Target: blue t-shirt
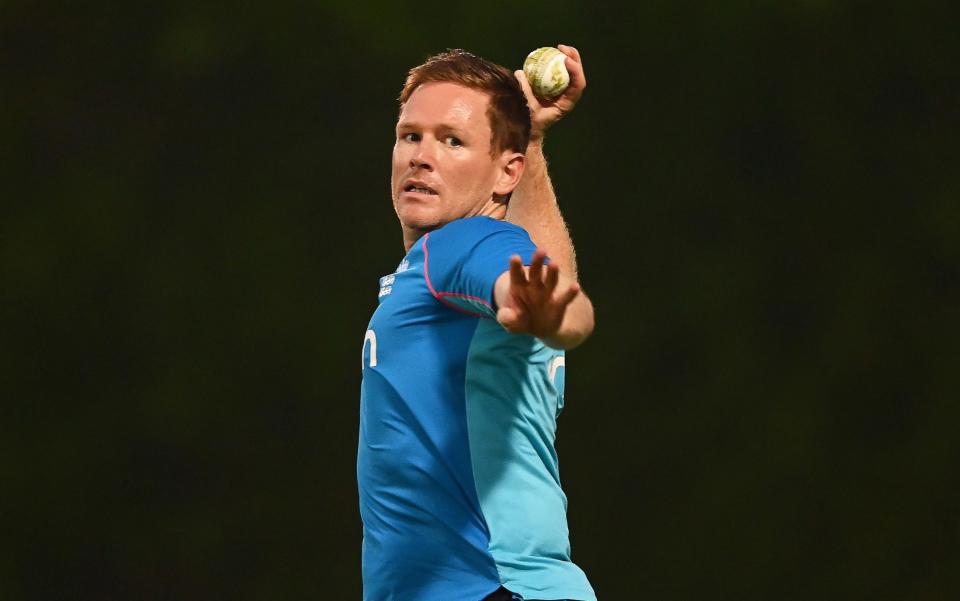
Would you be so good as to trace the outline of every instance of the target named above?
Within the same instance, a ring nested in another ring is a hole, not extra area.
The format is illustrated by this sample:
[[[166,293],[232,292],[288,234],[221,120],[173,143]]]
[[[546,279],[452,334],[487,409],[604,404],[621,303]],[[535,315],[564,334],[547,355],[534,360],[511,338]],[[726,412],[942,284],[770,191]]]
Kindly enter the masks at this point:
[[[416,241],[394,274],[380,278],[379,302],[364,338],[357,473],[364,532],[362,556],[365,601],[478,601],[502,585],[530,599],[596,599],[584,572],[571,561],[566,514],[566,499],[560,484],[555,446],[556,419],[563,405],[564,355],[531,336],[510,334],[495,321],[494,283],[516,253],[528,264],[535,248],[524,229],[484,216],[454,221]]]

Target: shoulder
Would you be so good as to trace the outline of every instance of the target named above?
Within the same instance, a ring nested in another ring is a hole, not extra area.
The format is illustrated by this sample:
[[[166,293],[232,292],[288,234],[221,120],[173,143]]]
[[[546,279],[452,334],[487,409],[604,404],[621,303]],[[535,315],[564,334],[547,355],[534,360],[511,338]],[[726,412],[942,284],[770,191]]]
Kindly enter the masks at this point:
[[[469,248],[492,236],[499,237],[503,236],[518,237],[529,240],[529,235],[523,228],[511,223],[487,217],[479,216],[455,220],[430,233],[429,238],[430,244],[453,245]]]
[[[531,256],[535,248],[526,231],[516,225],[486,217],[472,217],[453,221],[425,235],[422,239],[424,274],[427,285],[433,295],[446,304],[479,316],[494,317],[494,287],[498,277],[509,269],[510,257],[515,254],[525,257]],[[463,303],[468,303],[469,307],[459,306]]]
[[[473,217],[450,222],[422,237],[422,250],[424,258],[425,271],[429,270],[430,277],[448,290],[453,290],[462,284],[459,278],[466,278],[474,282],[492,286],[497,276],[509,269],[510,256],[517,254],[526,260],[533,252],[535,247],[526,231],[516,225],[486,217]]]

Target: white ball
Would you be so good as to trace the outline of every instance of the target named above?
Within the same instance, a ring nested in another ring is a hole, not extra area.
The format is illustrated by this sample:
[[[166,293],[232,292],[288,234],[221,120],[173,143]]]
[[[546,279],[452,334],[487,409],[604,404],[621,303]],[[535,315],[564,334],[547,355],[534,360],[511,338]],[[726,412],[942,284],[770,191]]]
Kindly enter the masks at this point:
[[[565,66],[565,55],[556,48],[550,47],[542,47],[531,52],[527,57],[524,63],[523,70],[535,94],[540,97],[548,99],[557,97],[568,87],[570,79],[569,74]]]

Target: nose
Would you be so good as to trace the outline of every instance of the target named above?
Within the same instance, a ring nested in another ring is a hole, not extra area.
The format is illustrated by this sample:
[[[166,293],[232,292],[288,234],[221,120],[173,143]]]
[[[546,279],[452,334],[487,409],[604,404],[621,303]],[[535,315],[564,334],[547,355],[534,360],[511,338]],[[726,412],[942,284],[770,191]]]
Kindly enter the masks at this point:
[[[415,169],[419,168],[429,171],[433,171],[433,158],[426,144],[422,142],[416,146],[416,149],[410,159],[410,168]]]

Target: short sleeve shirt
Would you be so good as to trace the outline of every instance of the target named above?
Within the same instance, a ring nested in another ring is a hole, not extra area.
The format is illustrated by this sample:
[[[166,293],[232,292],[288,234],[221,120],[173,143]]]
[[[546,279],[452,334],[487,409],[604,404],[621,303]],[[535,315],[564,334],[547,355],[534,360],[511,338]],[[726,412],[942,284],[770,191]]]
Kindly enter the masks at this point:
[[[566,515],[566,498],[561,488],[555,447],[556,420],[563,406],[564,355],[531,336],[509,334],[497,323],[493,292],[496,279],[509,268],[509,258],[516,253],[529,265],[535,247],[525,231],[514,225],[481,216],[454,221],[422,237],[412,247],[395,272],[380,279],[379,302],[364,337],[357,475],[363,531],[362,569],[365,601],[478,601],[502,585],[529,599],[596,599],[584,572],[571,561]]]

